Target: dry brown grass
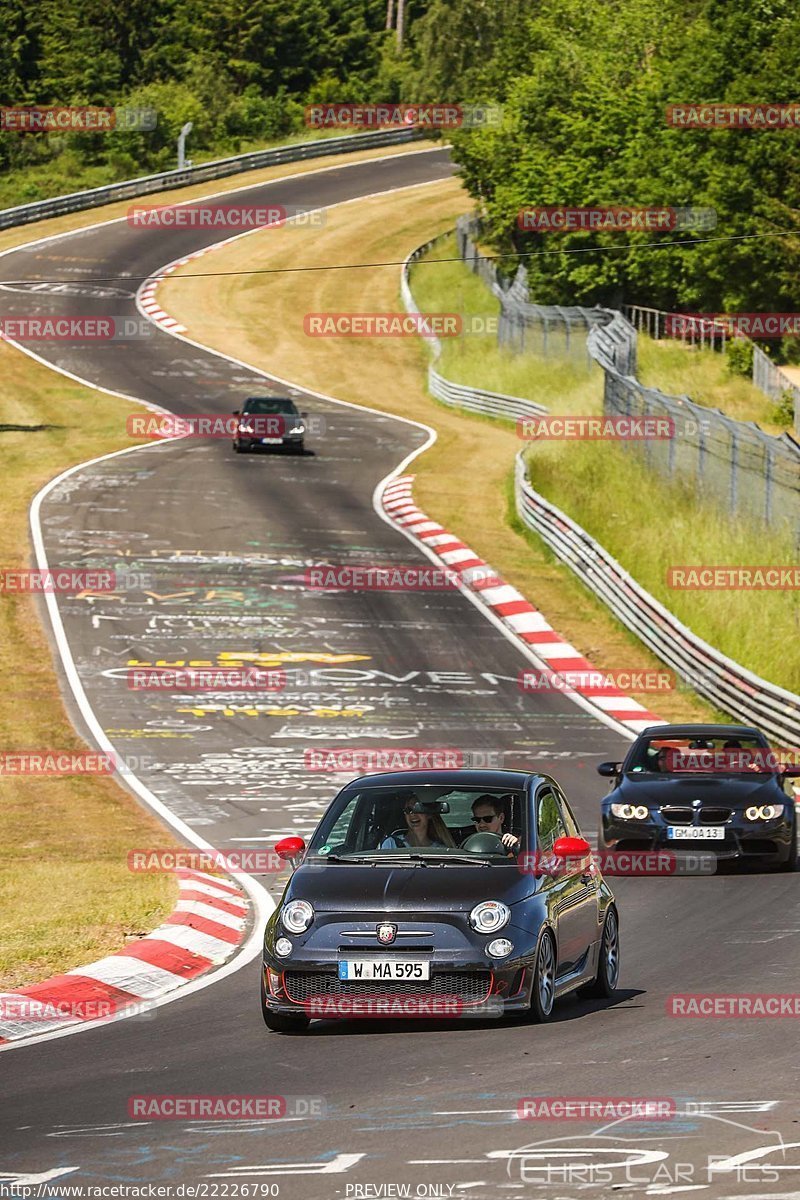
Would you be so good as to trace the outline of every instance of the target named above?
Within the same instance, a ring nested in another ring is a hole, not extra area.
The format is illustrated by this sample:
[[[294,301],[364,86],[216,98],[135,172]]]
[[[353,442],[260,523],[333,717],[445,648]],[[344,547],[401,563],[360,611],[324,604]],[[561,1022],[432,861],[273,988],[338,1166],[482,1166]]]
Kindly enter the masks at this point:
[[[0,783],[0,988],[18,987],[117,950],[130,936],[151,930],[171,910],[176,893],[175,883],[167,877],[131,875],[125,862],[129,847],[143,844],[172,844],[174,839],[122,789],[108,779],[97,777],[38,778],[7,776]],[[48,480],[70,465],[129,444],[123,432],[125,415],[141,409],[69,381],[0,342],[0,450],[3,460],[3,492],[0,528],[0,565],[11,569],[30,565],[28,510],[33,496]],[[7,685],[0,700],[0,749],[85,749],[67,717],[55,673],[51,649],[42,626],[42,612],[31,595],[0,596],[0,669]]]

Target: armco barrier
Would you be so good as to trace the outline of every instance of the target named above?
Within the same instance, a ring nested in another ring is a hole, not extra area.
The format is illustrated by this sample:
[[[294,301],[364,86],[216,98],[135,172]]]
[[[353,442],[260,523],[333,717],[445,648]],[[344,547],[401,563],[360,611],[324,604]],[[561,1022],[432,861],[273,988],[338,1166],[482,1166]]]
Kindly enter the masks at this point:
[[[35,202],[0,211],[0,230],[160,191],[187,186],[268,166],[351,152],[357,150],[385,147],[418,139],[422,136],[415,128],[404,128],[354,134],[336,138],[322,138],[211,161],[183,170],[173,170]]]
[[[527,399],[456,383],[447,379],[436,370],[435,363],[441,353],[441,341],[433,334],[423,333],[422,335],[431,347],[433,358],[428,370],[428,387],[430,394],[443,403],[492,417],[507,419],[543,414],[548,411],[545,407]],[[420,312],[411,292],[409,281],[409,271],[411,264],[423,256],[441,239],[434,238],[415,249],[404,261],[401,273],[401,296],[406,311],[413,313]]]
[[[612,612],[615,616],[698,693],[739,720],[760,727],[776,744],[800,747],[800,697],[758,677],[695,635],[629,575],[622,566],[579,525],[530,487],[522,450],[515,463],[515,493],[517,514]],[[429,387],[432,395],[454,405],[490,415],[514,418],[548,411],[531,401],[449,383],[430,366]],[[625,332],[611,322],[591,327],[595,355],[613,366],[621,349],[623,362],[630,353]],[[439,239],[434,239],[417,248],[402,264],[401,293],[407,311],[419,312],[408,283],[409,265],[427,252]],[[427,336],[437,357],[442,347],[437,337]],[[619,322],[628,325],[619,314]],[[460,391],[466,399],[457,399]]]
[[[767,528],[800,530],[800,443],[788,433],[773,437],[751,422],[737,421],[717,409],[696,404],[687,396],[670,396],[637,380],[637,329],[619,310],[536,305],[529,301],[525,269],[521,266],[512,282],[501,280],[495,263],[479,256],[480,223],[473,217],[460,217],[455,230],[460,258],[487,283],[502,305],[497,341],[517,352],[530,349],[539,354],[574,354],[581,343],[604,372],[604,413],[615,416],[653,416],[674,419],[681,437],[627,443],[627,452],[645,457],[647,467],[672,478],[678,475],[694,481],[700,493],[737,517],[744,514],[760,519]],[[659,335],[669,314],[635,308],[630,313]]]
[[[778,744],[793,747],[800,746],[800,697],[762,679],[730,659],[694,634],[630,576],[626,570],[593,538],[562,511],[536,492],[528,482],[524,454],[520,452],[516,459],[515,486],[517,512],[526,525],[535,531],[555,553],[606,605],[615,616],[697,692],[744,723],[756,725]]]

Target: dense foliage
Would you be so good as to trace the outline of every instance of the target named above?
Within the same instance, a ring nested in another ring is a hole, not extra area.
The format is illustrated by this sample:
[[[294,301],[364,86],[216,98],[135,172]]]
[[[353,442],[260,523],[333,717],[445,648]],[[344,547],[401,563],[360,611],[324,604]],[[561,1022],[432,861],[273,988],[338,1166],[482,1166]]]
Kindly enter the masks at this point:
[[[415,32],[432,92],[444,90],[456,64],[466,93],[494,98],[505,106],[505,122],[499,129],[455,137],[468,188],[484,210],[490,240],[497,250],[529,252],[528,277],[537,300],[554,303],[635,303],[694,311],[795,311],[800,300],[800,130],[674,129],[664,119],[667,104],[715,102],[797,102],[800,73],[800,23],[792,0],[745,0],[733,6],[710,0],[611,0],[588,6],[581,0],[559,0],[559,5],[520,5],[511,0],[434,0]],[[707,233],[519,232],[514,221],[521,207],[641,205],[713,208],[717,214],[717,229]],[[447,22],[456,32],[463,23],[483,30],[477,44],[487,50],[460,62],[448,47]],[[642,244],[688,238],[692,247],[644,249]],[[599,246],[611,248],[602,253],[562,253]],[[752,236],[742,241],[700,240]]]
[[[17,0],[0,0],[0,104],[9,106],[89,104],[156,108],[159,124],[153,132],[0,133],[0,168],[15,169],[47,164],[66,157],[73,178],[87,167],[103,166],[103,178],[120,178],[175,166],[175,138],[186,120],[194,123],[188,150],[195,155],[226,154],[303,129],[303,104],[317,99],[368,101],[396,84],[391,73],[383,80],[384,51],[394,35],[385,32],[386,0],[203,0],[129,0],[125,5],[109,5],[106,0],[40,0],[36,7]],[[45,173],[28,198],[38,198]]]
[[[138,0],[110,7],[105,0],[41,0],[36,7],[0,0],[0,103],[91,103],[155,107],[159,115],[155,132],[0,134],[0,165],[34,198],[56,187],[43,168],[56,163],[69,191],[94,171],[92,183],[174,166],[176,134],[187,119],[194,123],[188,150],[195,159],[232,152],[303,130],[302,107],[311,101],[490,101],[504,106],[502,126],[453,136],[467,186],[485,214],[488,239],[498,251],[526,253],[532,291],[542,302],[635,302],[692,311],[792,310],[800,306],[800,131],[685,130],[667,127],[665,105],[686,101],[796,101],[800,64],[800,26],[792,0],[745,0],[733,6],[710,0],[565,0],[550,6],[527,0],[406,0],[406,46],[398,53],[394,33],[385,30],[388,0]],[[514,225],[518,210],[533,205],[644,205],[715,208],[719,223],[711,233],[522,233]],[[690,241],[690,248],[644,246],[677,238]]]

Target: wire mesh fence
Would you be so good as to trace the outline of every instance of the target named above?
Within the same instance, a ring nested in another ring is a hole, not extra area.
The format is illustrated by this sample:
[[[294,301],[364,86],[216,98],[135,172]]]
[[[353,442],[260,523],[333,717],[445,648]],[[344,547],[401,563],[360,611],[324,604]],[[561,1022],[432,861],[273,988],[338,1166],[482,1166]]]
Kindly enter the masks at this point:
[[[738,422],[716,409],[698,405],[687,396],[670,396],[637,380],[637,327],[656,337],[664,337],[666,312],[638,307],[628,310],[636,325],[621,312],[597,307],[534,305],[529,300],[524,270],[521,266],[513,280],[505,282],[499,277],[495,262],[479,255],[477,244],[481,226],[474,218],[459,218],[456,232],[460,256],[492,289],[502,304],[497,340],[516,353],[524,351],[545,355],[585,355],[604,370],[604,414],[611,416],[666,418],[672,422],[673,437],[623,441],[628,452],[643,455],[649,466],[670,478],[680,476],[702,496],[726,508],[731,515],[757,520],[771,529],[790,530],[800,548],[800,445],[790,434],[770,435],[753,422]],[[684,341],[719,349],[724,345],[725,329],[701,322],[684,324]]]

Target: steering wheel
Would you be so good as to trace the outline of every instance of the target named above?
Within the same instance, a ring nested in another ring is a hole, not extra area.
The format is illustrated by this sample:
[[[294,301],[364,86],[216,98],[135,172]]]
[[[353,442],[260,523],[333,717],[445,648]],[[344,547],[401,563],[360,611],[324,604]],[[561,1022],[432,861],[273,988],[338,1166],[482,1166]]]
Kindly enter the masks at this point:
[[[501,837],[496,834],[488,832],[477,832],[469,835],[461,844],[460,848],[470,853],[483,854],[500,854],[507,856],[508,852],[502,841]]]

